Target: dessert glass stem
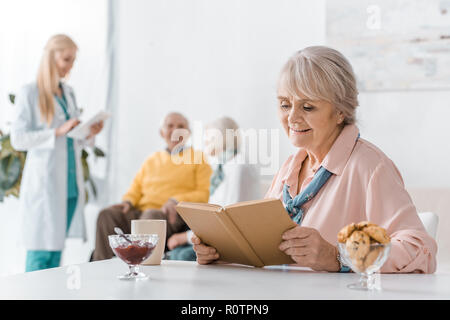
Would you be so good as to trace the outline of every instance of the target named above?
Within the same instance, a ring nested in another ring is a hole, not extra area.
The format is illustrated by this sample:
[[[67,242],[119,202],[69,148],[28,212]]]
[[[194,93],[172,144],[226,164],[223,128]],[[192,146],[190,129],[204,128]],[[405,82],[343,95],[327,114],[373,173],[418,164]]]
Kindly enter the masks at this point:
[[[139,275],[139,266],[137,265],[129,265],[129,276],[131,277],[135,277]]]
[[[377,277],[380,276],[375,273],[361,273],[360,275],[359,282],[357,283],[351,284],[347,286],[351,289],[364,290],[381,290],[380,285],[378,280],[377,282]]]
[[[137,265],[128,265],[129,269],[129,272],[123,275],[117,277],[122,280],[146,280],[150,278],[145,274],[141,272],[140,273],[139,266]]]

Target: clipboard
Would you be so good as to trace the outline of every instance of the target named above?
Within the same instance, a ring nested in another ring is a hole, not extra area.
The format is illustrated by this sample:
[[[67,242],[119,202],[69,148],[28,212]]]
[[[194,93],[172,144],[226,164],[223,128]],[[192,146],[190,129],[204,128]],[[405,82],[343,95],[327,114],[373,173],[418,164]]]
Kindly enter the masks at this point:
[[[104,111],[100,111],[87,121],[82,123],[81,123],[70,131],[67,134],[68,137],[81,140],[86,138],[90,133],[90,127],[94,124],[100,121],[104,121],[109,118],[111,114]]]

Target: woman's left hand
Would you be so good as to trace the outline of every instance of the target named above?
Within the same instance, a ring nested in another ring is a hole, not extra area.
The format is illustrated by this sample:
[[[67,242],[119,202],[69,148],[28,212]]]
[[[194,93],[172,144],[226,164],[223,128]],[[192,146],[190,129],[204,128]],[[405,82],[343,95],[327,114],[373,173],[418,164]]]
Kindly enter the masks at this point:
[[[103,128],[103,121],[100,121],[94,124],[90,127],[90,133],[88,137],[86,138],[88,139],[93,137],[99,133],[100,133]]]
[[[339,263],[337,260],[337,248],[322,238],[319,232],[313,228],[297,226],[283,233],[282,238],[284,241],[280,244],[279,249],[291,257],[299,266],[312,268],[313,270],[322,271],[339,271],[340,267]]]

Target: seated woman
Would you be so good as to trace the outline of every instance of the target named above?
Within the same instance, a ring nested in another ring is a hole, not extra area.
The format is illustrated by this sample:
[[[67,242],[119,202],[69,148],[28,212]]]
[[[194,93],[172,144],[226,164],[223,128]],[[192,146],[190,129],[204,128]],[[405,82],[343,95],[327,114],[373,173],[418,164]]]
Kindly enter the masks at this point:
[[[258,168],[256,164],[251,164],[242,151],[241,144],[241,139],[238,125],[234,120],[228,117],[222,117],[205,126],[205,154],[211,158],[214,169],[210,182],[210,194],[209,203],[217,204],[223,206],[242,201],[253,200],[259,199],[263,196],[260,191],[260,176]],[[196,256],[192,248],[192,243],[190,240],[193,232],[189,231],[174,234],[168,240],[167,246],[171,251],[168,252],[168,258],[172,260],[179,260],[196,261]]]
[[[386,229],[391,239],[391,253],[380,271],[386,273],[431,273],[435,272],[437,244],[426,232],[403,182],[400,172],[391,160],[377,147],[360,137],[359,130],[355,123],[355,110],[358,104],[356,82],[352,67],[344,56],[336,50],[321,46],[312,46],[295,53],[282,68],[278,84],[278,116],[291,144],[298,148],[298,152],[288,158],[274,178],[266,197],[281,198],[289,214],[298,225],[283,234],[279,248],[292,258],[300,266],[328,272],[349,271],[341,264],[336,244],[339,230],[350,223],[368,220]],[[192,239],[199,264],[206,264],[219,261],[220,257],[214,248],[205,245],[194,235]]]

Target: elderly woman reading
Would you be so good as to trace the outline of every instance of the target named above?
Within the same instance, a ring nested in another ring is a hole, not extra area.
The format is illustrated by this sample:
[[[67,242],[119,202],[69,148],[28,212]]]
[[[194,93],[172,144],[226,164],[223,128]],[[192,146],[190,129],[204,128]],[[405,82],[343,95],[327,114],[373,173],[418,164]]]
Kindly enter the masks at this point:
[[[289,214],[298,225],[283,234],[279,249],[290,255],[297,264],[317,270],[334,272],[348,270],[340,263],[336,246],[337,234],[342,227],[353,222],[369,220],[386,229],[391,239],[391,253],[380,272],[410,272],[435,273],[437,244],[426,232],[409,195],[406,190],[400,173],[394,164],[381,150],[361,137],[355,122],[355,110],[358,104],[356,83],[352,67],[342,53],[327,47],[316,46],[303,49],[290,58],[282,69],[278,84],[278,115],[290,141],[299,151],[289,157],[275,176],[266,196],[281,198]],[[197,237],[192,236],[198,263],[207,265],[221,258],[214,248],[207,246]]]

